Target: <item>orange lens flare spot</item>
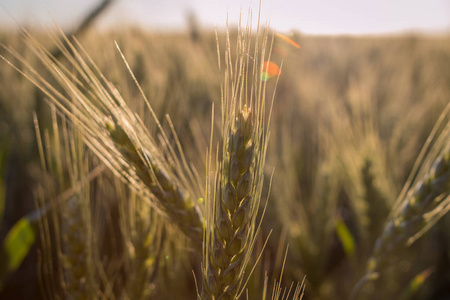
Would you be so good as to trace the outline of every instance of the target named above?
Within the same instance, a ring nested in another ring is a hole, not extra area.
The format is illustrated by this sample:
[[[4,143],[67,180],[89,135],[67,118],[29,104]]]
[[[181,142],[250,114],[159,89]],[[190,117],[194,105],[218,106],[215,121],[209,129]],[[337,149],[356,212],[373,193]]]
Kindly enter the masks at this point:
[[[274,63],[270,61],[266,61],[263,65],[263,73],[268,73],[266,74],[270,77],[277,76],[281,75],[281,71],[279,67]]]
[[[284,41],[295,47],[299,49],[301,48],[298,44],[291,39],[279,33],[278,33],[275,35]]]

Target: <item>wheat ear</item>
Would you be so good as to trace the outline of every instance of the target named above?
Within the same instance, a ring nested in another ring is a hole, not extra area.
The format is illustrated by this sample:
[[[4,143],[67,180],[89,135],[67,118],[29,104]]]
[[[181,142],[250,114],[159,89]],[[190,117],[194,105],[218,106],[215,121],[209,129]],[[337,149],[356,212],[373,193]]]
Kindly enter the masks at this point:
[[[40,152],[41,164],[45,175],[53,179],[55,186],[50,185],[50,181],[43,181],[42,189],[47,191],[40,195],[48,201],[41,200],[42,205],[39,209],[39,222],[41,228],[48,227],[49,222],[53,228],[55,237],[48,231],[42,231],[42,243],[44,252],[51,251],[50,243],[46,246],[44,240],[49,243],[53,238],[56,253],[61,261],[53,261],[52,256],[44,256],[45,269],[52,268],[52,264],[58,266],[57,273],[50,277],[47,272],[42,272],[43,282],[55,281],[59,279],[64,297],[68,299],[88,299],[95,296],[99,288],[95,282],[96,272],[94,250],[94,239],[90,207],[89,170],[90,156],[85,150],[85,146],[76,130],[67,128],[64,118],[60,123],[52,106],[52,134],[44,130],[45,144],[42,143],[39,124],[35,114],[34,119]],[[59,285],[53,283],[44,287],[48,293],[53,294],[58,297]],[[54,200],[51,191],[55,192],[66,190],[63,194],[70,195],[65,201],[61,196]],[[63,166],[67,166],[69,173],[64,172]],[[44,154],[44,144],[46,150]]]
[[[241,276],[247,255],[247,248],[251,242],[252,234],[251,224],[254,217],[255,203],[253,187],[255,162],[254,147],[252,136],[253,126],[249,111],[244,106],[244,110],[239,113],[238,120],[235,128],[230,132],[228,149],[221,175],[218,179],[217,196],[217,208],[216,224],[213,234],[211,252],[207,272],[206,289],[217,299],[232,299],[237,294]]]
[[[179,146],[176,152],[171,145],[148,101],[130,69],[130,74],[137,85],[159,131],[161,143],[157,143],[150,134],[143,122],[136,113],[132,112],[118,91],[104,76],[79,43],[75,39],[73,43],[61,32],[61,36],[53,36],[53,40],[57,45],[73,70],[68,70],[66,66],[57,60],[35,39],[24,31],[26,41],[51,77],[58,82],[61,90],[57,89],[13,49],[6,49],[25,66],[23,71],[4,58],[11,65],[40,89],[57,108],[61,112],[77,124],[85,142],[90,148],[112,171],[145,199],[152,207],[166,215],[189,237],[193,240],[196,247],[201,249],[203,226],[203,217],[199,208],[193,200],[198,183]],[[128,64],[120,51],[127,68]]]
[[[146,149],[139,149],[131,140],[124,130],[116,123],[106,122],[106,126],[110,133],[112,139],[121,153],[132,165],[136,169],[136,174],[149,189],[152,194],[158,199],[165,212],[178,226],[184,233],[194,241],[196,246],[200,247],[202,240],[203,227],[202,220],[202,216],[200,211],[191,198],[191,195],[180,186],[169,174],[163,167],[158,164],[158,160]]]
[[[263,169],[267,145],[268,133],[265,125],[269,118],[265,122],[265,85],[259,80],[260,66],[265,54],[265,48],[267,44],[267,33],[263,35],[262,49],[260,54],[257,41],[253,57],[253,70],[251,70],[249,61],[251,44],[251,30],[248,26],[246,31],[238,30],[238,51],[235,65],[231,61],[229,34],[225,54],[226,68],[224,82],[222,86],[222,151],[214,182],[214,188],[212,193],[207,192],[206,219],[203,258],[203,287],[201,297],[205,299],[238,299],[245,285],[244,281],[245,269],[249,261],[259,227],[256,222],[261,195],[263,179]]]
[[[413,242],[450,209],[450,146],[445,153],[440,155],[435,161],[430,171],[417,184],[404,201],[399,213],[392,216],[385,226],[384,231],[378,239],[375,245],[373,255],[369,261],[368,268],[370,272],[374,272],[384,267],[388,262],[389,257],[403,246],[408,246]]]
[[[450,103],[442,113],[428,139],[398,200],[396,207],[389,217],[382,233],[375,244],[373,254],[368,263],[368,273],[374,273],[382,269],[389,262],[389,258],[403,246],[409,246],[423,234],[450,210]]]

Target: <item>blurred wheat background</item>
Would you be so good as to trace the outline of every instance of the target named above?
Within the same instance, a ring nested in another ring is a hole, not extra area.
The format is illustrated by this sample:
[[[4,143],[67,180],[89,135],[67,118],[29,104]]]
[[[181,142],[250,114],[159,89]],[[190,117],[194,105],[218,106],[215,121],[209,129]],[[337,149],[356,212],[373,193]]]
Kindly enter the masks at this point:
[[[234,57],[239,56],[239,35],[236,28],[230,28],[228,49],[226,31],[200,28],[192,15],[188,32],[158,32],[134,28],[97,31],[88,27],[74,34],[100,71],[120,94],[130,113],[126,121],[138,116],[149,139],[133,138],[126,126],[116,115],[106,121],[106,127],[88,135],[90,129],[105,121],[93,117],[107,115],[111,108],[97,103],[85,111],[92,111],[92,123],[83,124],[76,109],[64,114],[57,104],[4,60],[0,62],[0,238],[3,242],[0,254],[0,299],[194,299],[197,294],[203,299],[219,299],[204,294],[213,290],[205,263],[208,231],[204,232],[203,217],[207,218],[208,185],[215,160],[221,160],[220,147],[210,142],[211,133],[221,137],[221,87],[223,93],[225,49]],[[255,194],[260,200],[254,216],[257,225],[267,203],[259,232],[251,248],[249,237],[243,249],[254,249],[247,257],[246,274],[255,266],[241,299],[299,299],[301,294],[294,295],[295,284],[305,281],[305,299],[450,299],[450,219],[448,215],[450,184],[450,35],[407,34],[386,36],[315,36],[294,32],[288,36],[302,47],[284,56],[277,52],[285,43],[270,31],[268,45],[273,41],[272,61],[282,66],[282,75],[267,81],[265,103],[268,113],[273,93],[274,101],[269,128],[266,157],[258,158],[249,171],[259,170],[265,181]],[[47,64],[36,57],[38,46],[25,45],[26,36],[16,30],[0,30],[1,55],[20,70],[26,70],[28,64],[56,89],[69,99],[78,97],[57,80]],[[74,75],[73,82],[93,104],[99,94],[93,85],[86,85],[67,56],[60,52],[48,32],[31,30],[30,35],[55,55],[54,64]],[[116,156],[94,151],[97,132],[99,140],[111,137],[122,162],[108,164],[104,161]],[[115,40],[153,110],[149,111],[114,42]],[[176,204],[154,205],[145,198],[164,198],[170,190]],[[157,158],[145,158],[146,152],[129,149],[141,144]],[[255,133],[251,140],[260,152],[265,150]],[[150,178],[140,172],[140,167],[152,169]],[[139,193],[139,184],[147,185],[148,193]],[[293,287],[288,298],[281,287]],[[214,218],[210,216],[205,222],[214,228]],[[247,114],[237,112],[239,123]],[[223,65],[218,68],[218,51]],[[222,121],[235,119],[227,114]],[[224,170],[231,162],[224,159]],[[159,152],[151,150],[155,143]],[[248,38],[257,39],[254,32]]]

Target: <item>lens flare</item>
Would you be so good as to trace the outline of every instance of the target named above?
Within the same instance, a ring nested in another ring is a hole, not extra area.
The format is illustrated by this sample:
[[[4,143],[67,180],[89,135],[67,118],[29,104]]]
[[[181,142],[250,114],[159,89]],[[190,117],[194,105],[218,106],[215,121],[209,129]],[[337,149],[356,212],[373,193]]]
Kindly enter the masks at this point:
[[[288,43],[296,48],[300,49],[301,47],[295,42],[291,39],[279,33],[278,33],[275,35],[284,41]]]
[[[266,72],[270,77],[277,76],[281,75],[281,71],[277,64],[271,61],[265,61],[263,65],[263,72]]]
[[[281,71],[277,64],[274,64],[276,63],[269,61],[265,61],[267,62],[264,62],[262,71],[260,76],[262,81],[267,81],[272,77],[278,76],[281,75]]]

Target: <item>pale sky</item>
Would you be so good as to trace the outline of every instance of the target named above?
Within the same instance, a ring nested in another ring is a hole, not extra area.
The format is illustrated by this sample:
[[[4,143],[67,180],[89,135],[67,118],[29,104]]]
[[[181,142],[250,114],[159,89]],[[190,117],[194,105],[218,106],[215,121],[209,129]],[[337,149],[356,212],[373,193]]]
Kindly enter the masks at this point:
[[[261,18],[264,22],[270,19],[271,28],[281,32],[286,32],[293,29],[312,34],[370,34],[397,33],[414,31],[430,33],[450,32],[450,0],[299,0],[295,1],[281,0],[262,0],[262,9]],[[225,27],[228,11],[228,19],[231,24],[236,24],[242,6],[245,19],[250,5],[253,9],[255,20],[260,0],[117,0],[102,18],[101,24],[113,23],[120,26],[130,23],[137,23],[156,29],[178,30],[185,28],[187,11],[191,11],[195,13],[200,24],[205,27]],[[82,16],[101,0],[0,0],[0,24],[14,24],[12,17],[20,24],[32,25],[39,24],[49,25],[53,17],[64,29],[72,26],[78,22]]]

